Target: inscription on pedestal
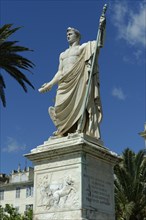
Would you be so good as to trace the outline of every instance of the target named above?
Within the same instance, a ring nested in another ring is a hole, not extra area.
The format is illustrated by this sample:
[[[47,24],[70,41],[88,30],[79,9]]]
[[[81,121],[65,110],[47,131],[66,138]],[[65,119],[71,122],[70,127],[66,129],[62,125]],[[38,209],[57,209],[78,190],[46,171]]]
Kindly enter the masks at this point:
[[[88,164],[92,164],[91,166],[87,166],[87,164],[84,167],[84,172],[83,176],[84,186],[83,190],[84,204],[87,209],[96,210],[96,211],[100,210],[107,213],[112,212],[113,208],[113,176],[110,174],[112,173],[109,168],[109,165],[104,163],[104,166],[100,160],[96,161],[94,159],[90,158],[90,159],[88,157],[88,162],[91,160]]]
[[[110,185],[111,184],[107,181],[104,181],[99,179],[95,177],[90,176],[90,191],[89,193],[89,189],[86,189],[87,194],[86,199],[89,202],[91,202],[103,205],[110,206],[111,204],[110,198],[110,194],[108,190]],[[89,178],[89,176],[88,175],[84,175],[85,178]]]

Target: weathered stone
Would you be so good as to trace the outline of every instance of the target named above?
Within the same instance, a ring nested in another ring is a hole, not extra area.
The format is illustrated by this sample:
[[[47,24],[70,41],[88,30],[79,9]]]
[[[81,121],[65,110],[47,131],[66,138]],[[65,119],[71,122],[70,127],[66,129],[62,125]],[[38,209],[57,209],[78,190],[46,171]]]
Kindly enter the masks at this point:
[[[47,220],[45,219],[54,220],[114,220],[114,187],[113,166],[118,161],[118,157],[112,154],[107,148],[103,147],[103,143],[94,138],[92,138],[84,134],[75,134],[62,138],[50,139],[31,151],[31,153],[26,155],[35,165],[34,193],[35,198],[34,213],[34,220]]]

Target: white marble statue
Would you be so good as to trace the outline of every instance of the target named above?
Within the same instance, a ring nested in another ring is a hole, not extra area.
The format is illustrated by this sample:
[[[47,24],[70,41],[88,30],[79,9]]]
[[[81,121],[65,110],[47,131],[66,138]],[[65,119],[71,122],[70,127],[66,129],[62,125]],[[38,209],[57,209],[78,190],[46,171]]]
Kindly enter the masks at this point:
[[[98,48],[96,45],[97,41],[91,41],[80,45],[80,40],[81,36],[79,31],[74,28],[69,27],[67,30],[67,39],[69,44],[69,48],[60,54],[60,62],[59,66],[58,71],[50,82],[43,84],[39,91],[39,92],[43,93],[48,91],[54,86],[52,85],[58,84],[57,94],[56,95],[55,106],[49,108],[49,112],[50,116],[58,130],[53,135],[60,136],[65,136],[69,133],[79,132],[79,128],[80,126],[80,131],[98,139],[100,138],[100,133],[99,124],[102,118],[102,110],[100,98],[99,87],[99,73],[98,66],[97,62],[95,64],[88,97],[87,100],[87,104],[84,112],[84,108],[85,96],[87,88],[93,54],[96,48],[97,50],[96,62],[98,58],[100,47],[102,47],[103,41],[103,30],[99,37]],[[101,16],[100,21],[100,28],[105,21],[105,18]],[[81,116],[84,114],[83,119],[81,123]]]

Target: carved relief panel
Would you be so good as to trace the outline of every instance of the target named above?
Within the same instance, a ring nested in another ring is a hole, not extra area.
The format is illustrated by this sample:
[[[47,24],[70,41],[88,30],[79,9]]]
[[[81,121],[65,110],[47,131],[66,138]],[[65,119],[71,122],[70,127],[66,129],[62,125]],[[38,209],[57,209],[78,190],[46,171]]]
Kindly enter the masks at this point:
[[[79,181],[80,176],[76,169],[67,169],[65,170],[59,170],[37,174],[36,179],[37,179],[36,184],[37,182],[36,189],[36,207],[37,211],[44,211],[48,210],[50,212],[62,209],[66,210],[69,209],[77,209],[79,206],[80,197],[79,193],[80,187],[80,179]]]

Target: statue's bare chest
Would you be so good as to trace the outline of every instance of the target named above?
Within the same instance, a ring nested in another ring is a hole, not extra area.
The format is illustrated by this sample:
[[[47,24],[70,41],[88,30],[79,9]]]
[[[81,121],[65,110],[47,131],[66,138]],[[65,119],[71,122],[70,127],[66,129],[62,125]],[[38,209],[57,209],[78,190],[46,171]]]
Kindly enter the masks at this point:
[[[77,47],[74,47],[67,49],[64,53],[63,52],[61,57],[62,59],[63,60],[71,57],[75,57],[73,56],[78,57],[80,55],[81,51],[79,46],[75,46]]]

